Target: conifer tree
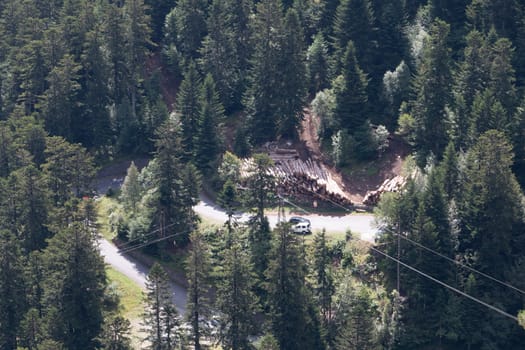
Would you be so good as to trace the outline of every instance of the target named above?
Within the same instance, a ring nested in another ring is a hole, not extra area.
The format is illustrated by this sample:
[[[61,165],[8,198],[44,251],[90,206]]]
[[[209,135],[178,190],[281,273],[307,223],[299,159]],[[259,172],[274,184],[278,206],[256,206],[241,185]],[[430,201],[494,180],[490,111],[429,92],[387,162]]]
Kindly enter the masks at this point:
[[[357,290],[345,290],[347,294],[339,296],[346,299],[340,305],[341,310],[336,310],[339,312],[341,311],[345,313],[337,317],[344,318],[340,334],[337,340],[335,348],[339,350],[370,350],[375,349],[374,324],[373,325],[374,316],[372,308],[372,304],[369,292],[364,286],[359,287],[351,287]]]
[[[106,279],[103,260],[96,246],[94,235],[80,222],[75,222],[67,228],[59,232],[50,240],[43,257],[45,269],[44,288],[44,312],[46,319],[46,328],[51,339],[61,342],[69,349],[87,349],[94,348],[96,343],[95,339],[101,332],[103,321],[103,301]]]
[[[17,336],[19,324],[23,316],[25,304],[24,295],[24,284],[22,270],[20,249],[15,236],[0,228],[0,295],[3,295],[0,299],[0,348],[8,350],[13,350],[17,349]]]
[[[187,172],[181,161],[183,150],[181,143],[181,134],[177,120],[168,119],[157,129],[156,152],[153,164],[152,183],[156,188],[156,193],[148,205],[152,211],[153,222],[159,225],[159,236],[167,236],[176,233],[180,234],[175,237],[176,244],[187,245],[189,234],[193,229],[197,219],[192,207],[196,202],[195,192],[198,193],[200,184],[193,182],[198,180],[197,176],[188,177]]]
[[[194,143],[194,138],[197,133],[198,127],[198,123],[200,119],[200,114],[202,110],[202,86],[200,77],[193,62],[191,62],[188,67],[184,75],[184,79],[181,84],[177,96],[177,109],[181,115],[182,143],[185,153],[184,159],[189,159],[195,150]]]
[[[450,26],[441,20],[435,20],[430,29],[430,34],[424,44],[422,61],[419,66],[414,86],[415,98],[412,113],[416,121],[416,141],[418,148],[418,156],[420,164],[425,164],[427,158],[431,153],[440,159],[447,144],[447,130],[445,120],[445,108],[450,102],[450,87],[451,79],[450,56],[447,40]]]
[[[201,341],[203,330],[202,319],[208,315],[209,306],[206,294],[209,287],[209,278],[210,264],[208,248],[203,236],[199,231],[194,231],[190,238],[191,244],[191,248],[186,265],[189,286],[188,289],[188,302],[187,306],[186,317],[190,323],[191,327],[191,338],[194,350],[199,350],[202,348]]]
[[[351,40],[347,45],[344,57],[343,78],[343,87],[336,94],[336,105],[334,113],[339,122],[339,125],[353,134],[361,127],[362,127],[367,119],[367,103],[368,99],[366,90],[367,86],[366,76],[360,68],[357,60],[354,46]]]
[[[524,243],[522,192],[511,169],[513,158],[511,147],[506,138],[501,132],[492,130],[481,135],[478,141],[468,152],[465,167],[461,175],[462,181],[458,202],[459,234],[459,252],[463,258],[473,262],[471,266],[489,275],[499,279],[512,280],[517,272],[511,267],[520,259],[521,252],[519,246]],[[469,340],[471,346],[481,346],[481,343],[498,348],[512,348],[518,340],[517,326],[513,321],[504,320],[495,314],[487,313],[484,309],[466,302],[461,305],[470,309],[462,316],[462,324],[469,324],[475,319],[482,319],[476,327],[468,327],[463,335],[465,341]],[[517,314],[519,307],[515,294],[506,292],[485,279],[467,275],[463,278],[465,287],[474,297],[482,297],[485,302],[496,303],[508,312]]]
[[[221,128],[224,118],[224,109],[219,99],[212,76],[207,74],[203,84],[201,95],[202,97],[201,108],[195,136],[193,141],[194,145],[194,155],[195,161],[200,171],[204,174],[210,174],[216,167],[216,163],[219,153],[221,153],[222,137],[222,132]]]
[[[249,75],[249,85],[243,102],[248,114],[249,131],[255,144],[260,144],[266,141],[273,140],[277,134],[277,125],[280,115],[280,107],[282,107],[282,97],[276,92],[280,90],[282,82],[282,76],[280,70],[282,66],[283,20],[281,0],[264,0],[258,3],[252,30],[254,34],[253,41],[255,45],[251,61],[252,65]]]
[[[322,318],[321,319],[321,324],[323,328],[323,334],[327,344],[332,344],[334,334],[332,325],[333,309],[333,303],[332,299],[335,292],[335,286],[332,268],[332,261],[326,239],[326,233],[324,229],[321,232],[315,235],[313,245],[313,270],[315,278],[315,295]]]
[[[313,41],[307,51],[307,66],[309,78],[309,93],[316,93],[328,87],[328,45],[322,33],[317,33],[314,37]]]
[[[221,327],[226,330],[222,341],[224,348],[235,350],[251,349],[248,338],[255,329],[255,313],[257,310],[257,298],[254,293],[255,277],[250,259],[249,250],[246,250],[238,232],[234,230],[229,233],[231,244],[225,248],[223,255],[224,259],[220,273],[220,283],[218,286],[217,306],[223,316],[220,321]]]
[[[148,274],[146,282],[146,291],[144,294],[144,300],[146,308],[143,317],[143,323],[144,329],[147,334],[146,340],[149,342],[149,349],[157,350],[168,349],[175,349],[176,346],[181,346],[181,335],[178,330],[179,322],[176,308],[173,303],[168,276],[160,264],[155,263],[151,268]]]
[[[197,58],[198,50],[206,33],[207,1],[201,0],[179,0],[173,10],[175,14],[176,27],[177,33],[177,46],[183,55],[185,60],[189,62],[193,59]]]
[[[284,23],[284,34],[282,48],[283,52],[281,58],[282,59],[281,66],[287,68],[283,70],[282,83],[281,89],[283,97],[278,107],[280,114],[278,125],[278,129],[279,135],[291,138],[293,138],[297,135],[297,131],[303,118],[303,108],[305,101],[307,90],[307,85],[305,81],[306,71],[303,43],[303,34],[297,13],[294,9],[289,9],[286,15]]]
[[[335,17],[333,23],[333,44],[335,51],[335,55],[336,67],[346,66],[346,53],[349,41],[353,41],[356,59],[358,60],[366,73],[370,74],[373,62],[372,51],[373,47],[376,43],[374,29],[374,15],[369,0],[341,0],[337,8]],[[338,58],[344,60],[337,63]],[[340,73],[337,67],[335,72]]]
[[[250,9],[246,0],[240,2],[234,1],[214,0],[210,6],[209,14],[207,22],[208,34],[203,40],[200,52],[202,57],[200,61],[204,70],[213,76],[221,102],[228,111],[233,111],[239,107],[246,83],[244,76],[247,72],[247,57],[249,57],[249,51],[246,46],[246,37],[249,33],[247,26],[247,19]],[[242,29],[246,32],[238,32]],[[246,49],[248,52],[240,51]]]
[[[281,224],[275,230],[271,248],[268,268],[266,271],[268,299],[271,329],[282,349],[323,349],[320,339],[319,329],[316,325],[316,314],[310,312],[312,300],[305,284],[306,266],[304,255],[298,237],[292,234],[288,227]]]

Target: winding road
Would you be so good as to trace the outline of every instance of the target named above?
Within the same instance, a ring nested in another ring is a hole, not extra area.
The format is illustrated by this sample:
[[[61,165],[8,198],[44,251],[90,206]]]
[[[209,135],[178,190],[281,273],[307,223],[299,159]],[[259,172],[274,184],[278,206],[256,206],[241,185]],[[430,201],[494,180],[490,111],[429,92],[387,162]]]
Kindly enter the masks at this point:
[[[367,214],[356,214],[336,216],[332,215],[310,214],[300,216],[307,218],[311,221],[312,231],[315,232],[324,228],[329,232],[346,232],[349,228],[354,234],[359,234],[361,239],[373,243],[377,230],[374,226],[374,219],[373,215]],[[128,277],[136,283],[144,288],[146,282],[146,278],[149,268],[132,257],[121,253],[116,246],[106,240],[101,238],[99,244],[101,254],[104,258],[105,262]],[[194,208],[199,215],[204,218],[219,222],[224,222],[228,219],[226,213],[205,196],[201,196],[201,201]],[[187,292],[184,287],[175,283],[171,282],[172,296],[180,314],[184,314],[186,310]],[[108,178],[98,178],[97,189],[99,193],[105,193],[109,187],[120,187],[124,175]],[[269,214],[268,217],[272,228],[276,225],[278,218],[276,214]],[[239,216],[241,221],[247,220],[248,214],[244,214]]]

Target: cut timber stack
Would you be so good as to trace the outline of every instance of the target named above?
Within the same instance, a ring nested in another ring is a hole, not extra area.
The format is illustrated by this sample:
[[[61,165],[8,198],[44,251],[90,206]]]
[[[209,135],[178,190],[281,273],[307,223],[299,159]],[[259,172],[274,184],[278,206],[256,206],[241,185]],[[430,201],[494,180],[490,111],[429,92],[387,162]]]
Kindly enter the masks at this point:
[[[270,173],[276,178],[276,183],[279,191],[282,195],[289,196],[304,201],[312,201],[332,203],[332,205],[341,206],[348,208],[353,206],[353,204],[325,166],[321,163],[308,159],[305,161],[301,159],[295,149],[287,148],[280,148],[272,144],[267,148],[269,157],[274,161],[275,165],[270,169]],[[247,176],[250,168],[251,160],[247,158],[243,163],[243,176]]]
[[[406,179],[402,176],[399,175],[393,178],[385,180],[381,186],[377,190],[373,191],[368,191],[365,196],[363,200],[363,204],[370,206],[374,206],[378,204],[382,194],[386,192],[397,192],[402,189],[406,182]]]

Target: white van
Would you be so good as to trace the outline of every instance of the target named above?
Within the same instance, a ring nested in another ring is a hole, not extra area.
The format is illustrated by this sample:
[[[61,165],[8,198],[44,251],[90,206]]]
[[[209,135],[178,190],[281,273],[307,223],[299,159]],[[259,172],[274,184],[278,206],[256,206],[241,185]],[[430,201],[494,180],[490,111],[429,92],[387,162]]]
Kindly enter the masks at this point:
[[[310,234],[311,232],[310,227],[310,223],[308,222],[301,222],[292,226],[292,231],[297,234],[304,234],[302,235]]]

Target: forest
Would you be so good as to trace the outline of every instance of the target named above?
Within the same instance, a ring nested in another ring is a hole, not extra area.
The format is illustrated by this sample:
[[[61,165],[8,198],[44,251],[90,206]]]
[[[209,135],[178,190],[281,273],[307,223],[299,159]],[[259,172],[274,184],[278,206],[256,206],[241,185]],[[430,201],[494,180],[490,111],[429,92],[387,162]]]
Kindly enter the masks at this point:
[[[517,0],[0,0],[0,350],[180,349],[343,350],[519,350],[525,347],[525,94],[525,2]],[[373,211],[379,227],[375,244],[360,241],[358,233],[348,231],[337,239],[324,229],[307,238],[293,233],[287,222],[271,227],[267,213],[277,207],[280,197],[271,171],[273,162],[260,148],[271,141],[299,139],[306,111],[314,117],[323,159],[344,173],[379,160],[393,137],[411,151],[404,161],[406,182],[401,191],[384,194]],[[124,298],[110,278],[99,247],[104,224],[124,247],[134,247],[153,261],[141,299],[139,320],[126,318]],[[95,178],[99,170],[118,161],[143,157],[150,160],[146,167],[130,166],[120,190],[97,193]],[[226,223],[210,225],[193,210],[203,189],[229,214]],[[173,301],[169,277],[174,267],[185,276],[188,302],[183,313]],[[251,213],[246,224],[235,220],[239,210]],[[109,213],[101,209],[102,203],[110,203]]]

